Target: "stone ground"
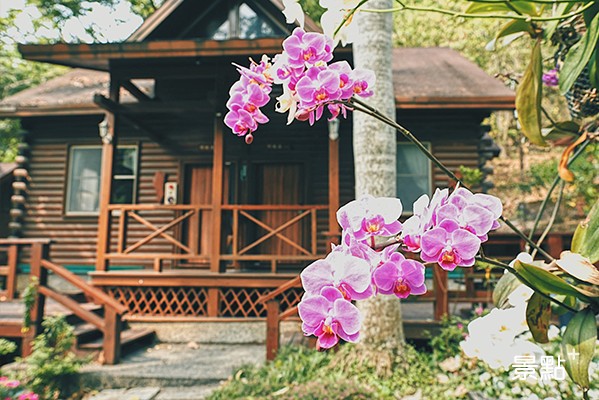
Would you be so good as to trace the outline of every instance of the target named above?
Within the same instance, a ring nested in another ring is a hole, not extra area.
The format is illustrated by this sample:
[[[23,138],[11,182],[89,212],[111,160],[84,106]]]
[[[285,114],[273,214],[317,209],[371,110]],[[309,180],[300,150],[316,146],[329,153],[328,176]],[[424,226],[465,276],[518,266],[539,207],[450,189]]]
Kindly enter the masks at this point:
[[[81,387],[103,388],[100,392],[90,394],[86,400],[199,400],[204,398],[217,388],[220,382],[227,379],[237,368],[244,364],[259,364],[265,361],[265,344],[199,344],[191,342],[186,344],[180,343],[163,343],[147,349],[138,351],[126,356],[121,364],[113,366],[93,364],[84,367],[80,373]]]

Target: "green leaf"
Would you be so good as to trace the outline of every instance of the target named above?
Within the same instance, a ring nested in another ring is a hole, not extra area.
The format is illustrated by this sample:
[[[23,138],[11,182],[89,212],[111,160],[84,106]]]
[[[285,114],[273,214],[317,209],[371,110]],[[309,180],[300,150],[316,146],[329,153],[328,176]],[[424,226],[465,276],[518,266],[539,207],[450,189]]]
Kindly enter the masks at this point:
[[[536,40],[532,50],[531,59],[522,79],[517,89],[516,96],[516,107],[521,128],[525,136],[529,139],[531,143],[543,146],[546,144],[541,131],[541,111],[542,89],[542,65],[541,44],[540,40]]]
[[[576,297],[586,302],[591,302],[590,298],[578,289],[559,277],[546,270],[536,266],[524,263],[520,261],[516,261],[514,267],[521,277],[546,295],[550,295],[554,294],[572,296]]]
[[[562,94],[565,94],[572,86],[578,77],[590,61],[592,55],[595,51],[599,37],[599,14],[597,14],[591,22],[581,40],[572,47],[567,54],[560,72],[559,86]]]
[[[597,200],[586,218],[581,222],[579,224],[573,236],[571,248],[572,252],[580,254],[588,259],[594,265],[599,259],[599,198]]]
[[[579,124],[574,121],[563,121],[557,122],[553,125],[549,127],[542,129],[542,133],[543,137],[547,140],[556,140],[567,136],[572,137],[578,137],[580,128]]]
[[[551,314],[551,310],[550,301],[546,298],[535,292],[527,303],[526,314],[526,320],[535,341],[539,343],[546,343],[549,341],[548,336],[549,321]]]
[[[577,313],[568,324],[562,340],[562,354],[565,360],[565,368],[572,380],[584,389],[589,389],[589,366],[594,353],[597,337],[597,328],[595,316],[589,307]]]
[[[512,20],[504,25],[496,35],[494,39],[497,39],[517,33],[522,32],[527,32],[533,34],[534,32],[533,28],[531,23],[526,21],[520,20]]]
[[[506,307],[508,304],[508,297],[516,288],[522,284],[518,278],[513,274],[507,271],[498,281],[493,292],[493,302],[496,307],[501,309]]]

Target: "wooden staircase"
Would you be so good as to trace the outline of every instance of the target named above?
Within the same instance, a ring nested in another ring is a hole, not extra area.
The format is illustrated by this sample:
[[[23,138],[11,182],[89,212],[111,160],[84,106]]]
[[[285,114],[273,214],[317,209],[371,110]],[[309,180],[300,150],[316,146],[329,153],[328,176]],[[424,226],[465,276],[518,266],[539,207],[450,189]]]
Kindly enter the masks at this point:
[[[31,246],[30,257],[31,277],[36,280],[36,294],[34,303],[30,310],[31,326],[23,330],[23,317],[26,306],[18,300],[0,302],[0,337],[21,338],[21,351],[23,356],[30,354],[33,338],[43,330],[41,325],[44,316],[60,313],[65,315],[67,322],[75,328],[76,341],[74,351],[79,354],[92,354],[104,364],[118,364],[122,353],[138,348],[142,345],[149,344],[154,340],[154,332],[146,329],[132,329],[123,320],[122,316],[129,311],[126,307],[102,291],[66,269],[48,260],[49,246],[50,242],[46,240],[0,239],[0,245],[10,248],[18,246]],[[76,291],[69,293],[59,292],[48,285],[48,273],[67,281]]]

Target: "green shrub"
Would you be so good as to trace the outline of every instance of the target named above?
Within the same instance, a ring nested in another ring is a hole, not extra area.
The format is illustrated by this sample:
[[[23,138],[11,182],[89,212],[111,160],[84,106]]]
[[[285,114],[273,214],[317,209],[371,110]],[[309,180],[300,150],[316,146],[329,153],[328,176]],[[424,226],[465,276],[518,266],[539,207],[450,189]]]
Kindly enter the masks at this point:
[[[441,361],[451,357],[461,354],[460,343],[464,338],[467,333],[467,321],[458,317],[452,316],[444,316],[441,322],[441,329],[437,335],[429,335],[430,339],[430,343],[432,350],[432,357],[434,361]]]
[[[71,351],[75,338],[73,329],[66,321],[63,315],[59,315],[45,318],[42,324],[43,332],[34,339],[32,352],[30,356],[23,360],[26,369],[22,372],[21,381],[30,389],[39,394],[41,399],[47,399],[64,398],[60,395],[70,391],[74,376],[78,371],[82,363]]]
[[[15,343],[5,339],[0,338],[0,356],[9,355],[14,353],[17,349],[17,347]]]

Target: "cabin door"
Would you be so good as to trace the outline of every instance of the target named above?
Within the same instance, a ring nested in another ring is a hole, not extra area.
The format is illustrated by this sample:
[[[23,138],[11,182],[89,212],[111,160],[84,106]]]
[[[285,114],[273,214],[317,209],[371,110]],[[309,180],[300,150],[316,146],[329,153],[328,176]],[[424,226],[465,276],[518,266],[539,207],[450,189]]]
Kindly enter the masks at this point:
[[[195,205],[210,205],[212,201],[212,165],[187,165],[185,171],[185,203]],[[190,218],[184,230],[188,245],[195,253],[201,255],[201,259],[205,262],[209,257],[212,243],[211,239],[211,211],[207,210],[200,210],[199,214]]]
[[[256,204],[273,205],[273,210],[263,211],[260,219],[267,225],[273,229],[277,228],[298,215],[299,211],[295,210],[276,210],[277,206],[305,204],[304,194],[305,192],[303,164],[295,163],[262,163],[256,165]],[[258,252],[262,254],[285,255],[297,255],[301,252],[276,236],[260,244]],[[279,233],[301,246],[305,246],[305,238],[307,218],[302,220],[284,229]],[[257,237],[267,234],[266,230],[258,229]]]

